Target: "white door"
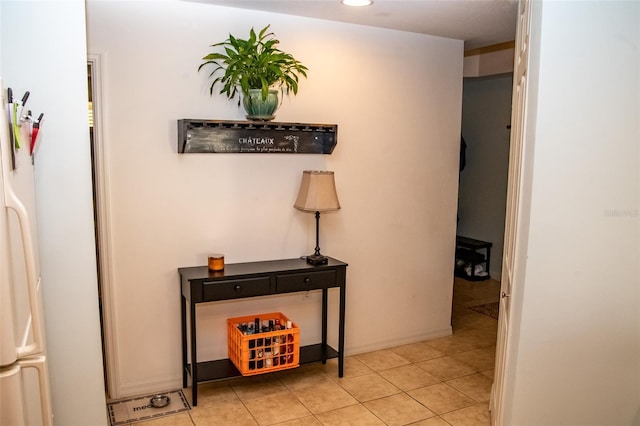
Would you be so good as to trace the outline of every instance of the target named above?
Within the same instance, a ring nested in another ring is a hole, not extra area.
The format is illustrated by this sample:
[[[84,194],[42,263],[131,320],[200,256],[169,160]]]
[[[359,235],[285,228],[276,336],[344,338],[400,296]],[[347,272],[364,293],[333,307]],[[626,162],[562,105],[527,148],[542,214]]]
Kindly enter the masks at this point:
[[[511,297],[517,284],[514,280],[518,266],[516,259],[518,241],[518,230],[521,201],[522,169],[525,139],[526,110],[529,46],[530,12],[530,0],[520,0],[518,18],[515,48],[515,54],[511,124],[511,132],[505,229],[501,283],[500,314],[499,313],[495,373],[490,405],[492,424],[497,425],[503,425],[503,408],[502,404],[504,388],[504,371],[509,347],[511,308]]]

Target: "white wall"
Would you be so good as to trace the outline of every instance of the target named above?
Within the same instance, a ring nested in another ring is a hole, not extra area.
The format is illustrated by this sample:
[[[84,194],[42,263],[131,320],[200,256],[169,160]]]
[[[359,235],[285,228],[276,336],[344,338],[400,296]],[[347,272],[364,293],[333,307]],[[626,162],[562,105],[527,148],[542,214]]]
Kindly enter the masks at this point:
[[[480,78],[468,78],[464,79],[463,100],[462,133],[467,144],[465,169],[460,173],[460,186],[458,196],[458,234],[468,237],[492,242],[490,273],[493,279],[501,280],[503,242],[504,236],[507,177],[508,172],[510,131],[506,128],[510,124],[512,84],[512,74]]]
[[[103,56],[105,134],[112,233],[115,321],[117,340],[117,394],[136,394],[147,390],[181,386],[178,267],[205,264],[207,252],[225,252],[227,262],[290,258],[310,253],[314,245],[314,217],[292,208],[303,169],[334,169],[342,211],[321,216],[321,252],[348,262],[346,344],[348,355],[451,333],[450,320],[462,86],[463,45],[460,41],[324,21],[185,2],[88,2],[88,50]],[[285,49],[310,68],[309,78],[301,83],[298,97],[286,99],[275,120],[287,122],[338,123],[338,145],[332,155],[216,154],[176,154],[176,120],[182,118],[243,119],[243,113],[223,97],[209,98],[207,74],[196,71],[210,44],[225,39],[230,32],[240,36],[270,23]],[[280,310],[301,324],[303,344],[319,338],[319,297],[296,295],[209,305],[199,308],[201,360],[226,356],[225,317]]]
[[[96,275],[91,186],[90,151],[87,116],[85,9],[83,0],[42,2],[22,1],[1,1],[2,76],[5,84],[21,95],[28,89],[31,93],[27,106],[36,114],[45,113],[39,137],[40,146],[35,155],[38,230],[47,345],[55,425],[107,425],[102,366]]]
[[[529,222],[526,267],[520,299],[514,301],[512,362],[507,368],[506,425],[640,425],[640,371],[639,228],[640,53],[640,2],[534,2],[529,75],[532,91],[527,118],[527,133],[533,138]]]

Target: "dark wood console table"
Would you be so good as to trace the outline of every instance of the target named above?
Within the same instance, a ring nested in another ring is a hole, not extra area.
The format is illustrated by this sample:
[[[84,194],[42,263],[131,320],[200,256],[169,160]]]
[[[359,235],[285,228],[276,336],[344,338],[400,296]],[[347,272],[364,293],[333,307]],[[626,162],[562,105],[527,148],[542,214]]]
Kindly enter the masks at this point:
[[[223,271],[210,272],[207,266],[178,268],[181,285],[182,358],[183,364],[183,387],[187,387],[188,374],[192,379],[192,404],[197,407],[197,383],[232,377],[241,375],[229,359],[198,362],[197,357],[196,304],[200,303],[314,290],[322,290],[322,339],[321,343],[300,347],[300,364],[321,361],[325,364],[327,359],[338,357],[338,375],[343,378],[344,364],[344,333],[345,311],[346,271],[347,264],[330,257],[327,265],[310,265],[303,259],[295,259],[226,264]],[[339,288],[340,292],[338,347],[337,351],[327,344],[327,309],[329,288]],[[189,326],[191,359],[187,360],[187,328]],[[190,313],[187,317],[187,307]]]

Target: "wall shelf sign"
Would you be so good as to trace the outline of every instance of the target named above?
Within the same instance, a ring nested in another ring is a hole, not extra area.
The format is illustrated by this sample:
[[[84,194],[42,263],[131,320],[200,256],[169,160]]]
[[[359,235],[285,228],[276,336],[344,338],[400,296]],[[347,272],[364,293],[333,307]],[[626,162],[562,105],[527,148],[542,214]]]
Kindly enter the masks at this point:
[[[178,153],[290,153],[313,154],[331,154],[337,142],[337,125],[243,121],[180,119],[178,123]]]

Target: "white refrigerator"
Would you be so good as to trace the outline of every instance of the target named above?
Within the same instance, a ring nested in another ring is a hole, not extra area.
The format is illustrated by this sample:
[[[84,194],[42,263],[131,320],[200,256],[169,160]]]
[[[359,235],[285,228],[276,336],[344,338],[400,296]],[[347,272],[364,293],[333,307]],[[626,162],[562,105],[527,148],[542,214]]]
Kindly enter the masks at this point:
[[[33,166],[30,152],[30,124],[27,120],[17,129],[22,140],[22,148],[16,149],[11,133],[13,126],[10,122],[14,107],[8,103],[7,91],[1,81],[3,113],[0,119],[0,301],[0,426],[53,425],[44,331],[38,254]]]

